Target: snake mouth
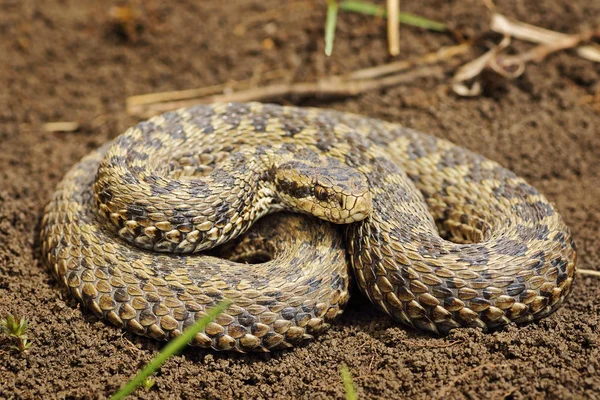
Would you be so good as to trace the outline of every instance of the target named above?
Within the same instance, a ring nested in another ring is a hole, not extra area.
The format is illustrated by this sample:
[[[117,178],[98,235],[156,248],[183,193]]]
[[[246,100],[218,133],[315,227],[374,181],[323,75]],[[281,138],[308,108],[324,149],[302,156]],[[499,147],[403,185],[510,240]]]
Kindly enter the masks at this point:
[[[334,205],[328,203],[324,204],[307,199],[295,199],[294,204],[291,208],[293,211],[312,215],[320,219],[336,224],[349,224],[361,221],[369,216],[373,208],[370,194],[358,197],[353,196],[351,201],[352,205],[351,209],[346,208],[342,205],[346,202],[342,201]]]

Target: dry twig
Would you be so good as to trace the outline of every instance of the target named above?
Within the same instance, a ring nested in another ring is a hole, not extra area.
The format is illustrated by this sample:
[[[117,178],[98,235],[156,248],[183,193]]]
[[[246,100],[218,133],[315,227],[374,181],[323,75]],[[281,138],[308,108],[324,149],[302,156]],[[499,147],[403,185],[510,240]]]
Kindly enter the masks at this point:
[[[79,130],[79,123],[74,121],[59,121],[57,122],[50,122],[43,124],[42,129],[48,132],[73,132]]]
[[[387,25],[388,41],[389,51],[392,56],[397,56],[400,52],[400,30],[399,32],[400,24],[399,20],[400,6],[400,0],[387,0]]]
[[[550,30],[510,19],[500,14],[496,13],[491,17],[490,29],[495,32],[510,36],[514,38],[540,44],[541,45],[528,52],[523,57],[525,61],[532,60],[539,62],[550,53],[561,50],[577,47],[577,53],[581,57],[591,61],[600,62],[600,47],[596,45],[589,45],[576,47],[581,43],[589,40],[596,36],[600,36],[600,31],[592,31],[590,30],[571,35]]]
[[[600,271],[591,270],[587,269],[578,269],[577,272],[578,273],[582,275],[586,275],[591,276],[600,277]]]
[[[229,91],[244,89],[248,88],[255,82],[255,78],[251,78],[244,80],[224,83],[200,88],[154,93],[132,96],[127,99],[127,106],[128,112],[133,108],[148,104],[199,98],[223,93]],[[263,78],[269,81],[283,76],[283,70],[274,70],[262,74]]]
[[[476,59],[466,64],[457,71],[453,79],[453,91],[462,96],[478,96],[481,92],[481,85],[476,81],[471,88],[467,87],[464,82],[479,76],[484,69],[489,68],[508,79],[513,79],[521,75],[525,70],[525,63],[530,62],[541,62],[547,55],[558,51],[577,47],[581,43],[600,35],[599,31],[586,31],[571,35],[560,33],[517,21],[511,20],[500,14],[494,13],[491,18],[490,29],[505,36],[503,40],[497,45],[491,47],[489,51]],[[540,44],[531,50],[512,56],[506,56],[501,53],[509,46],[511,38],[520,39]],[[578,55],[592,61],[600,60],[600,47],[593,45],[578,47]]]
[[[264,101],[286,96],[354,96],[372,90],[389,87],[424,77],[443,77],[443,69],[430,66],[445,61],[465,53],[471,48],[468,43],[441,49],[439,51],[402,61],[371,68],[362,69],[342,76],[335,76],[324,78],[316,82],[288,83],[276,83],[260,87],[249,87],[250,80],[235,82],[228,85],[223,84],[202,88],[179,91],[156,93],[134,96],[127,99],[127,109],[129,114],[144,118],[164,112],[198,103],[226,102],[235,101]],[[237,89],[229,93],[223,93],[226,88]],[[404,73],[399,73],[416,66],[420,67]],[[276,73],[264,73],[269,77],[274,77]]]
[[[386,75],[392,74],[418,66],[434,64],[454,58],[459,55],[464,54],[472,48],[471,43],[463,43],[463,44],[447,47],[441,47],[438,51],[425,54],[424,56],[414,57],[408,59],[359,70],[353,72],[345,75],[346,79],[356,80],[363,79],[370,79]]]
[[[581,46],[577,47],[576,51],[579,56],[590,61],[600,63],[600,45],[596,44],[591,44],[589,45]],[[598,36],[598,34],[595,35]]]
[[[469,62],[458,69],[453,78],[453,82],[452,89],[461,96],[476,96],[480,94],[482,89],[480,83],[476,81],[470,88],[464,83],[480,75],[483,70],[490,65],[492,59],[496,57],[496,55],[510,44],[510,37],[506,35],[499,44],[491,47],[490,50],[479,57]]]
[[[131,105],[127,111],[133,115],[144,118],[168,111],[201,103],[239,102],[258,101],[267,101],[286,96],[354,96],[368,91],[390,87],[403,83],[407,83],[419,78],[428,77],[443,77],[443,71],[441,67],[431,66],[378,79],[366,80],[342,80],[338,77],[333,77],[322,79],[316,82],[290,83],[276,84],[239,91],[228,94],[220,94],[180,101],[163,102]]]

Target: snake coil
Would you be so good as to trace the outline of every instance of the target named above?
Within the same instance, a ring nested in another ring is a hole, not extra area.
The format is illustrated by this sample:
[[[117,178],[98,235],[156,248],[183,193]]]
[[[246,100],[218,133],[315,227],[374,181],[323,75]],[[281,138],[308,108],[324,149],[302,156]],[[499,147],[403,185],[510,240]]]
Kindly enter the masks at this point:
[[[163,340],[177,335],[225,297],[234,303],[195,337],[193,344],[218,350],[261,351],[291,347],[311,339],[341,313],[348,299],[349,264],[360,288],[378,308],[405,325],[440,334],[461,326],[494,329],[512,321],[521,323],[544,317],[556,310],[570,292],[575,273],[576,253],[570,232],[552,205],[536,189],[500,165],[451,143],[392,123],[334,111],[251,103],[201,105],[164,114],[138,124],[75,165],[60,184],[45,211],[41,234],[45,259],[62,284],[96,314],[135,333]]]

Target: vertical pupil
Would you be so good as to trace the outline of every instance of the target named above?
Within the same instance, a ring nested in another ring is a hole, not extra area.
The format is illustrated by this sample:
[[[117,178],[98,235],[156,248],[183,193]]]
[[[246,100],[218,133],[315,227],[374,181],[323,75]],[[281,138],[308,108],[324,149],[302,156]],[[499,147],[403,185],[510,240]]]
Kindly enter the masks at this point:
[[[324,188],[320,187],[316,187],[315,192],[315,194],[318,200],[325,200],[327,197],[327,192]]]

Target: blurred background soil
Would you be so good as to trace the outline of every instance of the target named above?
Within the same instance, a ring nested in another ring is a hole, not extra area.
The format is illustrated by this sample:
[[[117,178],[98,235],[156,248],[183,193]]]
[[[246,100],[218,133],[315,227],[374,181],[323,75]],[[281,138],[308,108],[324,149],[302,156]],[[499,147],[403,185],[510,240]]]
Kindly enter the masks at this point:
[[[389,62],[384,20],[347,13],[340,14],[332,58],[323,56],[324,1],[235,0],[229,1],[130,2],[65,0],[1,0],[0,7],[0,317],[12,312],[29,318],[33,345],[27,354],[11,352],[7,338],[0,338],[0,398],[102,398],[110,395],[158,352],[162,344],[122,332],[97,319],[71,299],[41,262],[38,235],[43,208],[61,177],[84,155],[138,121],[125,113],[126,97],[144,93],[201,87],[252,78],[258,84],[270,73],[282,81],[306,81]],[[151,391],[137,390],[139,398],[342,398],[343,388],[337,368],[347,363],[361,398],[600,398],[600,278],[579,275],[572,294],[560,311],[543,321],[488,334],[472,329],[458,329],[440,339],[399,327],[356,292],[344,314],[328,332],[306,347],[267,355],[230,355],[190,349],[164,364]],[[459,98],[446,87],[457,65],[446,66],[443,86],[438,79],[422,78],[411,83],[350,98],[279,99],[280,102],[333,108],[398,122],[456,142],[497,161],[525,177],[553,201],[573,231],[579,251],[579,268],[600,269],[600,109],[586,100],[600,89],[600,64],[584,61],[568,50],[529,67],[519,80],[488,79],[483,97]],[[498,11],[510,17],[562,32],[574,33],[600,22],[600,2],[593,0],[497,1]],[[487,31],[489,13],[481,0],[402,2],[403,10],[449,23],[467,37]],[[402,26],[400,58],[425,54],[456,43],[453,36]],[[80,124],[76,132],[47,132],[43,123],[72,120]],[[111,15],[111,7],[126,5],[135,13],[119,26]]]

